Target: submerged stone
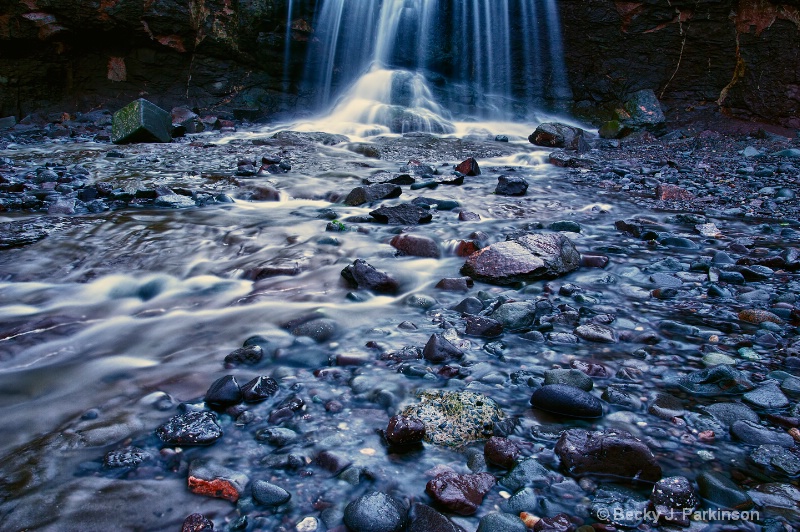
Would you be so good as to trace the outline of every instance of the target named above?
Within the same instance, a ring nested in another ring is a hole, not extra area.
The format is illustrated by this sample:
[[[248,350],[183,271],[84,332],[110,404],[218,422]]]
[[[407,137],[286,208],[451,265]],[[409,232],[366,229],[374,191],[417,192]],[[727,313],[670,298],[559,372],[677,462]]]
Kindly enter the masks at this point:
[[[555,452],[561,460],[562,466],[571,474],[576,476],[591,475],[605,475],[652,482],[660,480],[662,471],[652,452],[646,444],[625,431],[611,429],[591,432],[580,429],[570,429],[563,432],[555,447]]]
[[[550,384],[540,388],[532,394],[530,402],[533,407],[548,412],[560,415],[577,418],[597,418],[603,416],[603,405],[599,399],[580,388],[565,384]]]
[[[440,505],[452,512],[464,515],[471,515],[475,513],[482,502],[484,497],[496,482],[494,476],[488,473],[466,474],[462,475],[448,471],[438,475],[427,483],[425,491]]]
[[[175,416],[166,423],[156,429],[156,433],[165,444],[172,445],[208,445],[214,442],[222,436],[222,430],[217,423],[216,417],[212,412],[191,412]]]

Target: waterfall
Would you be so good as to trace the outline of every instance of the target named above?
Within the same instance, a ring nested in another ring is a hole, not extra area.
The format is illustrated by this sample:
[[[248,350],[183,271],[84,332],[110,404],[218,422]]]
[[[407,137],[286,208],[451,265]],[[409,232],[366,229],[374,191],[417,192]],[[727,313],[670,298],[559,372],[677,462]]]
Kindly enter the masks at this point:
[[[327,112],[331,122],[350,125],[351,132],[365,135],[390,132],[425,131],[445,134],[454,130],[453,121],[467,119],[524,120],[543,108],[549,101],[569,99],[570,93],[563,56],[557,0],[320,0],[314,18],[315,42],[310,48],[304,85],[319,110]]]

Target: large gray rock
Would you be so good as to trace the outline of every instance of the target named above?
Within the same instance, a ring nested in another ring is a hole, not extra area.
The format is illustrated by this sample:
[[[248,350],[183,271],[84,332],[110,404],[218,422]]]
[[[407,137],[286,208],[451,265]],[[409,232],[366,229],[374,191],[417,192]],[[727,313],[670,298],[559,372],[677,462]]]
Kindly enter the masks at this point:
[[[116,144],[144,142],[157,142],[166,143],[171,141],[171,129],[172,121],[171,114],[145,99],[138,99],[119,110],[113,115],[111,140]]]
[[[531,233],[513,240],[497,243],[470,255],[460,272],[477,280],[500,285],[508,285],[528,281],[553,278],[566,274],[578,268],[580,264],[580,255],[571,240],[562,234],[554,233]]]

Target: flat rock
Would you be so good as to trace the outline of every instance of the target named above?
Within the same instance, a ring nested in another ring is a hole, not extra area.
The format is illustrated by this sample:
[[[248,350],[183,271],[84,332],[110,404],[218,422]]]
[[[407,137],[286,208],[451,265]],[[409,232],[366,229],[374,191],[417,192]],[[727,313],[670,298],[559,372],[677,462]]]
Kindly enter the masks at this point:
[[[693,372],[678,381],[680,387],[690,393],[697,395],[727,395],[740,394],[753,389],[754,385],[744,373],[724,364],[707,369]]]
[[[574,476],[593,475],[607,475],[654,482],[661,478],[661,469],[652,452],[646,444],[625,431],[611,429],[591,432],[581,429],[570,429],[563,432],[555,447],[555,452],[561,460],[562,467]]]
[[[407,510],[400,501],[382,492],[370,492],[349,503],[344,510],[344,523],[352,532],[399,532],[405,528],[407,521]]]
[[[237,502],[249,481],[246,475],[220,465],[208,459],[196,459],[189,464],[188,487],[190,491],[197,494]]]
[[[578,326],[574,331],[575,335],[584,340],[599,343],[615,343],[617,340],[614,330],[608,327],[595,323],[589,323]]]
[[[580,264],[580,255],[572,242],[565,236],[559,233],[547,233],[543,234],[529,234],[514,240],[493,244],[470,255],[460,272],[477,280],[500,285],[508,285],[528,281],[553,278],[566,274],[578,268]]]
[[[752,409],[742,403],[732,402],[726,402],[722,403],[716,403],[705,407],[705,410],[724,426],[729,427],[734,423],[739,420],[754,422],[758,422],[760,418]]]
[[[727,477],[717,472],[709,471],[701,474],[697,477],[697,481],[700,496],[721,508],[731,508],[741,510],[751,509],[754,505],[753,501],[749,495],[735,483]]]
[[[544,371],[544,385],[563,384],[573,386],[581,389],[587,392],[592,390],[594,384],[593,380],[582,371],[575,369],[554,369]]]
[[[432,219],[432,213],[427,209],[408,203],[395,206],[387,207],[383,206],[369,213],[377,222],[390,225],[403,225],[412,226],[421,224],[430,223]]]
[[[432,258],[441,258],[441,252],[438,243],[431,238],[426,236],[409,234],[402,234],[392,238],[390,245],[405,255]]]
[[[565,384],[554,384],[541,387],[532,394],[530,403],[533,407],[550,413],[577,418],[600,418],[603,414],[603,404],[599,399],[578,387]]]
[[[191,412],[175,416],[167,422],[156,429],[156,434],[165,444],[182,446],[191,445],[210,445],[222,437],[223,433],[213,412]]]
[[[350,192],[344,201],[345,205],[352,206],[356,206],[384,199],[397,198],[402,194],[402,189],[397,185],[386,183],[375,184],[357,187]]]
[[[462,392],[435,390],[426,390],[418,393],[420,403],[407,406],[400,415],[420,419],[425,425],[425,442],[450,446],[459,446],[473,441],[486,439],[492,436],[495,423],[504,420],[506,416],[495,402],[484,395],[472,392]]]
[[[498,183],[494,192],[496,195],[509,196],[524,196],[526,193],[529,186],[528,182],[524,178],[517,176],[511,176],[501,175],[498,179]]]
[[[513,514],[497,512],[493,512],[484,516],[480,521],[476,532],[526,532],[527,528],[520,518]]]
[[[772,384],[763,385],[743,395],[744,401],[758,408],[769,409],[776,409],[783,408],[789,405],[789,401],[783,393],[777,383],[770,383]]]
[[[795,476],[800,473],[800,455],[784,446],[768,444],[761,445],[751,453],[750,458],[754,463],[764,468],[772,471],[776,471],[789,476]]]
[[[788,433],[772,430],[754,421],[739,420],[734,422],[730,428],[731,434],[743,442],[750,445],[766,445],[771,444],[783,447],[789,448],[794,446],[794,439]]]
[[[496,480],[490,473],[465,474],[461,475],[448,471],[438,475],[427,483],[425,491],[438,504],[450,511],[462,515],[471,515],[475,513],[482,502],[484,497],[494,485]]]
[[[800,488],[790,483],[776,483],[770,483],[762,484],[749,491],[748,493],[761,510],[768,515],[773,516],[779,516],[784,518],[790,523],[796,523],[800,522]]]

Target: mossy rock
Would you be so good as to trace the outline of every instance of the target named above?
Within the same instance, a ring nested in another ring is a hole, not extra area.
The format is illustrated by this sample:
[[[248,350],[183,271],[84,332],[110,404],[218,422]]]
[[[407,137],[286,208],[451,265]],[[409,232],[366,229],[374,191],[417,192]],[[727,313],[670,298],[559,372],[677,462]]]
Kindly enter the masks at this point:
[[[116,144],[152,142],[158,142],[167,143],[171,141],[171,115],[154,104],[144,99],[138,99],[114,113],[112,121],[112,142]]]
[[[417,393],[421,403],[408,406],[402,411],[402,415],[420,419],[426,427],[425,441],[438,445],[459,446],[474,441],[487,439],[493,435],[495,423],[503,420],[506,416],[495,401],[481,394],[470,392],[461,392],[434,390],[427,390]]]

